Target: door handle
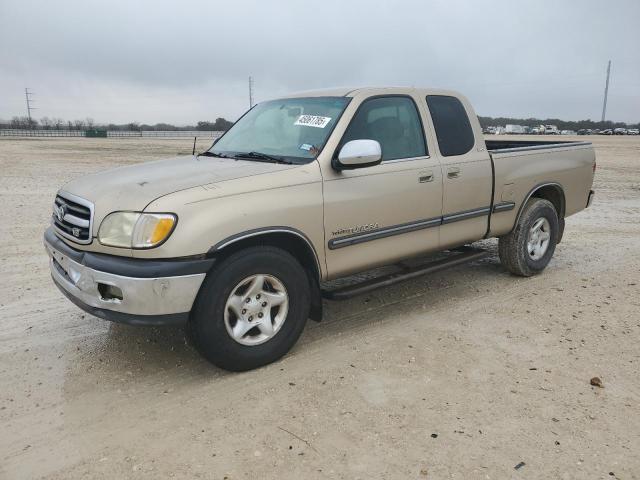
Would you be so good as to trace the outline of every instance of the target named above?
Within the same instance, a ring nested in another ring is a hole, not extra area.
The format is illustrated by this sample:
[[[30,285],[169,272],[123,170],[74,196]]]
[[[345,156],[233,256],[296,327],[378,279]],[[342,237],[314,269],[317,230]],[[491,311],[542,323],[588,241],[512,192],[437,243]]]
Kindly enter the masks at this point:
[[[450,178],[459,178],[461,174],[461,169],[458,167],[449,167],[447,171],[447,177]]]
[[[419,177],[419,182],[421,183],[425,183],[433,181],[434,177],[432,171],[423,171],[425,172],[420,172]]]

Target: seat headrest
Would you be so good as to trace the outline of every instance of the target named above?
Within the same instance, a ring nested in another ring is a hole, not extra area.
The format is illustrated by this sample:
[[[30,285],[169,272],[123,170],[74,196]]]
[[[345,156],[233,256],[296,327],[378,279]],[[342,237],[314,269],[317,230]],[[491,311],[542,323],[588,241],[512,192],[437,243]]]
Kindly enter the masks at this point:
[[[400,120],[395,117],[384,117],[376,120],[370,124],[369,129],[372,135],[377,138],[388,139],[397,139],[402,136],[404,132],[404,128]]]

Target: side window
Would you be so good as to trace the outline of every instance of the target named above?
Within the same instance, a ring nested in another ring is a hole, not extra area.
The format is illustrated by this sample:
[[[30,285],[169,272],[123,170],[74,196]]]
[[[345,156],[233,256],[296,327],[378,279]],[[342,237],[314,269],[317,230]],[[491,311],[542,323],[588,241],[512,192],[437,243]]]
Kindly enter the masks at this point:
[[[383,161],[388,160],[426,156],[427,152],[422,125],[415,104],[411,98],[400,96],[392,96],[369,99],[362,103],[343,136],[342,145],[352,140],[363,139],[377,140],[381,145]]]
[[[436,95],[430,95],[425,98],[434,124],[435,131],[441,154],[444,156],[453,156],[465,154],[470,151],[476,141],[466,112],[463,105],[458,98],[450,96]]]

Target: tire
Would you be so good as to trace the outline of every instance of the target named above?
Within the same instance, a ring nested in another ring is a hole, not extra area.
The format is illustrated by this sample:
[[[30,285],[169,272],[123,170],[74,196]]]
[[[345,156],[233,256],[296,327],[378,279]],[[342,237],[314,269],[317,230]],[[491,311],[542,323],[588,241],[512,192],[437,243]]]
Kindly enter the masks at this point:
[[[552,257],[559,237],[559,223],[557,213],[552,203],[546,200],[538,198],[531,198],[526,203],[518,221],[513,230],[508,234],[499,238],[499,257],[502,264],[512,274],[527,277],[538,274],[545,269]],[[538,236],[530,236],[531,229],[540,224]],[[544,236],[548,234],[548,243],[544,244]],[[533,249],[530,249],[529,240],[532,240]]]
[[[309,281],[306,272],[297,260],[287,252],[277,248],[264,246],[247,248],[233,254],[223,261],[206,276],[193,307],[187,330],[193,344],[206,359],[220,368],[231,371],[245,371],[271,363],[286,354],[296,342],[303,330],[309,315],[310,303]]]

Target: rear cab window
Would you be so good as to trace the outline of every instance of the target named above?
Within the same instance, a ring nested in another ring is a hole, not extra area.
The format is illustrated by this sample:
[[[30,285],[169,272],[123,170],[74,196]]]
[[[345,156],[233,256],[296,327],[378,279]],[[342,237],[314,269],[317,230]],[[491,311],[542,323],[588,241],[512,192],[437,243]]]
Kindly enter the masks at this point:
[[[457,97],[442,95],[427,95],[426,100],[434,126],[435,132],[441,155],[445,157],[462,155],[469,152],[473,147],[475,143],[475,137],[466,111],[461,101]]]
[[[341,146],[352,140],[369,139],[378,141],[381,145],[383,161],[394,160],[428,156],[422,123],[416,105],[412,98],[398,95],[369,98],[362,103],[351,121],[341,141]]]

